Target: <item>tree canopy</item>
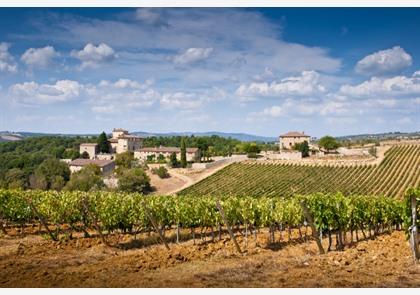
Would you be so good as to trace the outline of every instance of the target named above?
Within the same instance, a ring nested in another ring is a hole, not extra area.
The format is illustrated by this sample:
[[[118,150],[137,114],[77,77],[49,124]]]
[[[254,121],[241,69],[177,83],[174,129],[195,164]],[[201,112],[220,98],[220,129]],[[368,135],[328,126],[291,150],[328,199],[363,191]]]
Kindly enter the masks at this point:
[[[318,143],[320,147],[324,148],[325,150],[329,151],[337,149],[340,145],[334,137],[328,135],[321,138]]]
[[[97,141],[98,147],[100,153],[109,153],[110,151],[110,144],[106,135],[105,132],[102,132],[99,136]]]

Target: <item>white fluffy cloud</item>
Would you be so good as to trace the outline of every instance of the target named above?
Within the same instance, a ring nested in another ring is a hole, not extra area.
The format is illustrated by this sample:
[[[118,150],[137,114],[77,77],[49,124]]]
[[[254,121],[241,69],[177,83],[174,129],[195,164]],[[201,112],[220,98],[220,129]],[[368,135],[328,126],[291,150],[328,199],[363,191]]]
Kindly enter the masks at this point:
[[[412,58],[404,49],[399,46],[392,47],[394,48],[379,51],[369,55],[365,57],[357,63],[356,68],[356,72],[369,75],[382,75],[391,73],[395,73],[407,67],[411,66],[412,62]]]
[[[34,105],[39,104],[48,104],[60,102],[65,102],[79,97],[83,89],[83,85],[82,85],[75,81],[67,80],[61,80],[53,84],[39,84],[35,82],[27,82],[20,84],[16,84],[12,85],[9,89],[9,93],[13,100],[18,103]]]
[[[209,58],[215,49],[211,48],[188,48],[184,53],[174,56],[173,59],[174,63],[177,64],[182,65],[195,63]]]
[[[101,43],[97,46],[93,45],[92,43],[88,43],[81,51],[74,50],[71,52],[71,56],[77,58],[82,62],[81,69],[89,67],[95,67],[101,64],[112,62],[113,60],[117,58],[117,55],[113,49],[105,43]]]
[[[17,71],[17,66],[12,55],[9,52],[10,44],[2,42],[1,44],[0,42],[0,72],[16,73]]]
[[[42,67],[46,67],[51,64],[51,60],[52,61],[54,57],[58,56],[58,54],[52,46],[47,46],[43,48],[31,48],[25,51],[23,55],[21,57],[21,61],[25,63],[28,66],[33,67],[37,66]]]
[[[326,91],[325,87],[320,82],[320,75],[314,71],[303,71],[300,76],[290,77],[285,78],[278,82],[270,82],[272,83],[262,82],[252,83],[247,85],[243,83],[236,91],[236,95],[243,97],[273,96],[302,96],[317,95]]]
[[[339,92],[347,96],[365,98],[370,97],[385,96],[389,97],[398,96],[417,95],[420,94],[420,78],[417,71],[411,77],[403,76],[397,76],[390,78],[382,78],[374,77],[358,85],[353,86],[351,85],[342,85]]]
[[[199,99],[195,93],[176,92],[174,93],[165,93],[162,97],[160,101],[161,106],[165,108],[191,109],[195,109],[201,106],[203,102],[201,99]]]

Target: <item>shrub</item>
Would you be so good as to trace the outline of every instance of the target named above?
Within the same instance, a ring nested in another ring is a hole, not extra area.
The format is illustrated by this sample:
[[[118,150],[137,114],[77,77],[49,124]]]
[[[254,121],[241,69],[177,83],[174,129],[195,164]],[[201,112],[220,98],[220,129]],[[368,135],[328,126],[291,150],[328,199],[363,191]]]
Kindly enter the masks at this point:
[[[153,168],[151,171],[152,173],[157,175],[161,178],[169,178],[170,176],[167,169],[163,166],[158,167],[160,168]]]
[[[150,179],[142,168],[133,168],[131,169],[123,170],[120,175],[118,182],[118,188],[120,191],[133,192],[138,192],[145,193],[151,190],[150,183]]]
[[[105,185],[102,179],[100,168],[94,164],[90,164],[85,166],[79,171],[72,174],[69,181],[67,183],[64,188],[64,190],[73,191],[77,190],[78,191],[92,191],[104,189]]]

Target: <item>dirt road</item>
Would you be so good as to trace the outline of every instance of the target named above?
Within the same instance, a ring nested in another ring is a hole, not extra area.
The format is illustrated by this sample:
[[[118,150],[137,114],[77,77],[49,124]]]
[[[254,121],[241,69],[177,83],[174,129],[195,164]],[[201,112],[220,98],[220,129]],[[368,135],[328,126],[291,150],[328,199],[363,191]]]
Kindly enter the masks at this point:
[[[197,240],[194,246],[192,239],[178,244],[170,243],[171,250],[167,251],[163,246],[157,245],[145,247],[145,242],[135,241],[127,237],[115,237],[110,239],[113,244],[120,247],[110,249],[102,245],[98,238],[80,239],[58,242],[47,241],[40,236],[12,237],[0,237],[0,287],[420,287],[420,266],[415,266],[403,232],[395,232],[390,235],[384,235],[372,240],[364,241],[344,251],[335,251],[322,255],[317,255],[317,248],[314,242],[303,243],[296,240],[286,244],[270,245],[266,243],[267,233],[259,234],[256,247],[254,239],[249,239],[247,249],[243,239],[239,237],[240,246],[247,251],[242,255],[237,254],[228,236],[213,242]],[[145,239],[150,242],[157,242],[157,237],[153,235]]]

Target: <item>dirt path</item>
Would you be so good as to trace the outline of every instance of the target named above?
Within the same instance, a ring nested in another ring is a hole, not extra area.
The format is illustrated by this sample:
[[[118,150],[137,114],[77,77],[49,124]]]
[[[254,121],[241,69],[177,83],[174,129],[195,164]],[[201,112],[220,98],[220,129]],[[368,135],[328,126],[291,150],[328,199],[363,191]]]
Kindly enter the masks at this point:
[[[420,266],[415,266],[403,232],[395,232],[390,235],[384,235],[372,240],[364,241],[344,251],[335,251],[322,255],[317,255],[317,248],[314,242],[267,245],[267,232],[258,235],[258,247],[250,237],[245,256],[238,255],[228,237],[224,235],[222,241],[208,242],[197,241],[196,245],[190,240],[178,244],[172,243],[170,252],[160,245],[145,247],[125,237],[119,238],[119,243],[128,250],[104,247],[98,239],[94,238],[57,242],[46,240],[39,236],[15,237],[0,238],[0,287],[420,287]],[[245,249],[244,240],[238,237],[241,248]],[[117,244],[117,236],[111,241]],[[157,239],[153,234],[149,239]]]

